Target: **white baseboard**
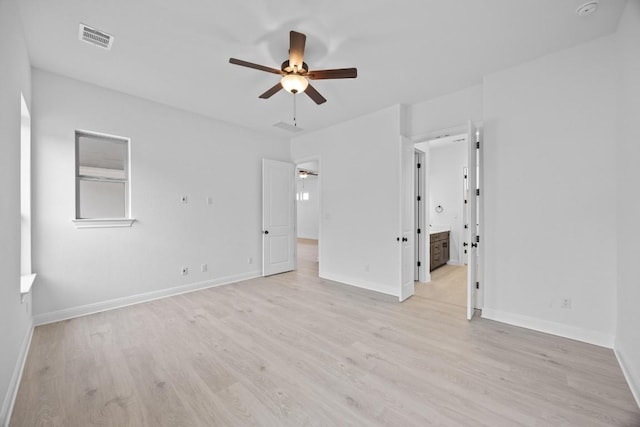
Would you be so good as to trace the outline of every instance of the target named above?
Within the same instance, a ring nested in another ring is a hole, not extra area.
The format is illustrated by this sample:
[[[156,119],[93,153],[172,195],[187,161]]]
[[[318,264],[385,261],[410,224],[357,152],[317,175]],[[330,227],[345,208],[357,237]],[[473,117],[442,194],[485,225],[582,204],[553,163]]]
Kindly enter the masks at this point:
[[[421,283],[427,283],[431,282],[431,276],[430,272],[426,272],[425,274],[424,272],[424,276],[419,278]]]
[[[624,376],[629,386],[639,408],[640,408],[640,373],[634,371],[634,369],[629,363],[629,358],[625,355],[624,351],[617,342],[614,351],[615,354]]]
[[[398,297],[400,297],[399,293],[388,289],[383,287],[379,283],[370,282],[338,275],[331,273],[323,272],[318,276],[321,278],[364,289]]]
[[[613,348],[614,338],[613,336],[564,324],[512,313],[491,309],[485,306],[482,310],[482,318],[493,320],[550,334],[588,343],[608,348]]]
[[[34,324],[37,326],[77,317],[127,306],[150,301],[171,296],[238,282],[251,279],[262,276],[261,271],[252,271],[242,274],[223,277],[207,281],[203,281],[136,295],[70,308],[57,311],[40,314],[34,316]]]
[[[30,321],[17,358],[16,363],[7,392],[0,410],[0,425],[8,427],[12,413],[21,379],[29,349],[34,329],[34,325],[32,321]]]
[[[399,301],[402,302],[404,301],[415,294],[415,285],[414,281],[411,281],[411,282],[403,284],[401,288],[401,292],[399,296]]]

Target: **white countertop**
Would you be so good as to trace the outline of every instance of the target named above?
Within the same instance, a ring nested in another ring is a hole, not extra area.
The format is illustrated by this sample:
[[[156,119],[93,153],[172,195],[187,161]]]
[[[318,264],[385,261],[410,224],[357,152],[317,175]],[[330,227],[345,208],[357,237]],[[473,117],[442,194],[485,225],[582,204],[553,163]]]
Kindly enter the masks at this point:
[[[430,234],[434,234],[444,232],[450,231],[450,227],[448,226],[441,226],[437,225],[435,226],[431,226],[430,229]]]

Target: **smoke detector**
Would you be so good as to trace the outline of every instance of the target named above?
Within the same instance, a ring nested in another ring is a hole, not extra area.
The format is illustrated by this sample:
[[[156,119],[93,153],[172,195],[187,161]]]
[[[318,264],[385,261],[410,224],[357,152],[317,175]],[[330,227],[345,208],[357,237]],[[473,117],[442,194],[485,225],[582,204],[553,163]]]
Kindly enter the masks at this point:
[[[576,14],[579,16],[585,16],[593,14],[598,8],[598,3],[597,1],[593,1],[584,4],[581,6],[576,10]]]
[[[90,27],[80,22],[79,29],[79,38],[80,40],[94,45],[105,49],[110,50],[112,46],[114,40],[113,36],[100,30]]]

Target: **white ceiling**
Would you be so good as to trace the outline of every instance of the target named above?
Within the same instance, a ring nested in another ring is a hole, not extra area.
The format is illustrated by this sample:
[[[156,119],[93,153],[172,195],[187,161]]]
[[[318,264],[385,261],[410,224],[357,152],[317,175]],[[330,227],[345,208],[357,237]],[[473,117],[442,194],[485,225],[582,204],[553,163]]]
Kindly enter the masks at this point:
[[[278,82],[278,76],[229,64],[229,56],[277,68],[288,56],[288,31],[294,29],[307,35],[306,61],[311,69],[358,67],[358,79],[314,81],[314,85],[329,101],[317,107],[307,96],[298,95],[298,125],[307,130],[317,129],[398,103],[411,104],[480,83],[483,75],[614,32],[626,0],[601,0],[599,10],[592,16],[578,17],[574,11],[587,0],[238,0],[233,1],[197,0],[178,1],[138,0],[20,0],[27,41],[33,66],[95,84],[261,131],[287,136],[288,132],[271,127],[275,122],[292,120],[292,95],[282,90],[267,101],[257,96]],[[80,22],[115,35],[115,41],[111,52],[78,41],[78,26]]]

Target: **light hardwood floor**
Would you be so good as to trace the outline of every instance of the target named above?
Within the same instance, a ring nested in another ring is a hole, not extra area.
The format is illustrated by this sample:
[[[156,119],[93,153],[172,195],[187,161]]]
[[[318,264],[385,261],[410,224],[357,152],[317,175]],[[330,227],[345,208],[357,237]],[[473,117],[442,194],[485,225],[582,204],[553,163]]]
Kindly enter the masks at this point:
[[[463,307],[416,296],[401,304],[396,299],[318,278],[314,248],[301,243],[299,271],[191,293],[36,328],[10,426],[316,426],[431,426],[640,426],[640,414],[611,350],[482,319],[466,322]]]
[[[431,281],[427,283],[420,282],[416,282],[415,287],[415,295],[425,298],[455,305],[461,307],[466,307],[467,266],[445,265],[436,269],[431,272]]]

